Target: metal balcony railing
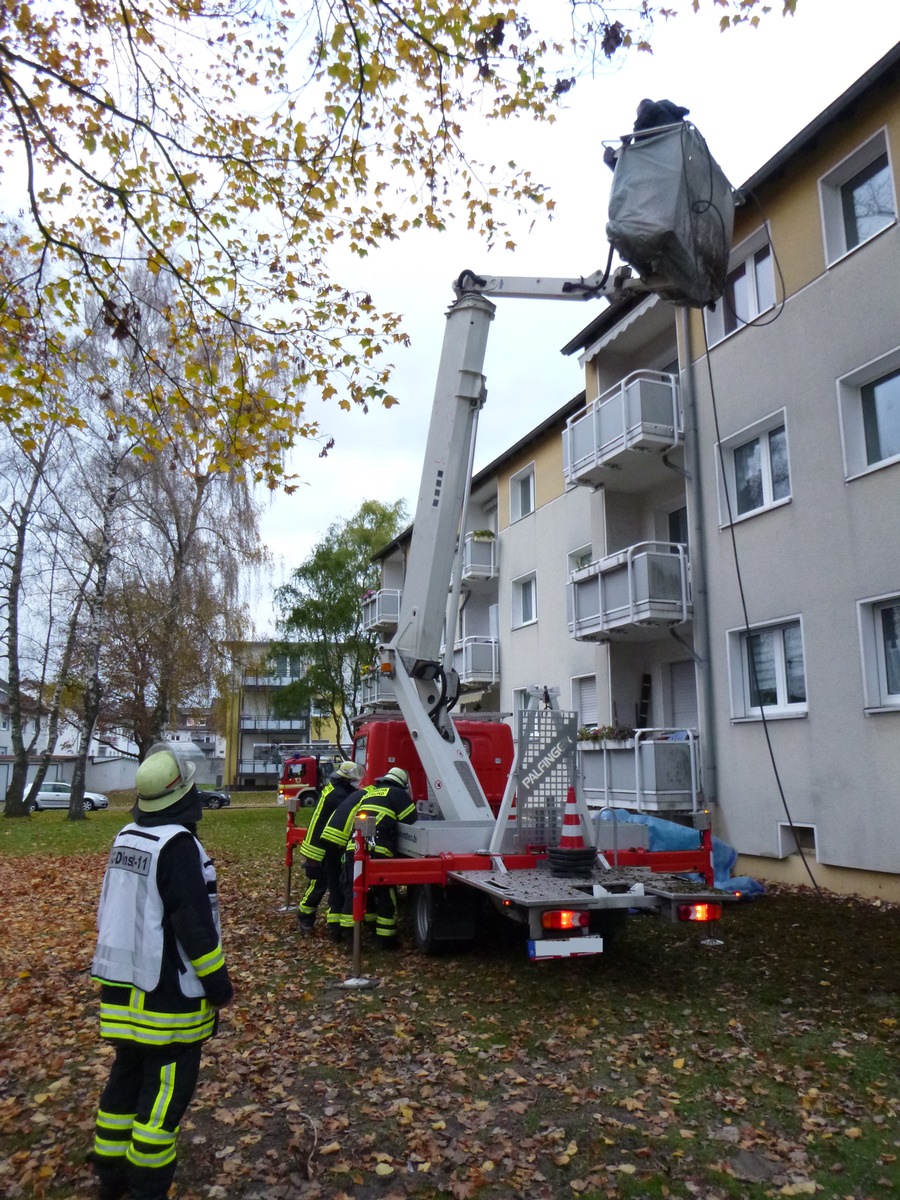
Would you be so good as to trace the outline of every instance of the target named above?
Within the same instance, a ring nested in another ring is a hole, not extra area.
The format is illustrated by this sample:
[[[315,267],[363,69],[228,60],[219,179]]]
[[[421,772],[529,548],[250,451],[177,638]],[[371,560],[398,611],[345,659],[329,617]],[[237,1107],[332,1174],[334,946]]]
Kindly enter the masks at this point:
[[[569,632],[577,640],[609,640],[613,634],[643,631],[653,636],[656,627],[677,625],[686,622],[692,614],[687,546],[679,543],[641,542],[570,573]]]
[[[465,581],[497,579],[499,574],[496,538],[478,537],[470,533],[465,536],[463,547],[462,578]]]
[[[459,676],[461,685],[491,686],[499,682],[499,644],[496,638],[473,636],[457,641],[454,646],[453,665]]]
[[[361,682],[361,706],[369,706],[377,704],[395,702],[396,697],[391,680],[376,669],[365,676]]]
[[[364,630],[368,632],[382,632],[396,629],[399,613],[402,591],[395,589],[381,589],[370,594],[363,600],[361,622]]]
[[[683,428],[678,381],[675,375],[652,371],[638,371],[628,376],[588,405],[583,413],[569,419],[564,433],[564,473],[567,484],[604,485],[620,491],[638,490],[649,485],[656,474],[666,469],[656,461],[661,454],[682,444]]]

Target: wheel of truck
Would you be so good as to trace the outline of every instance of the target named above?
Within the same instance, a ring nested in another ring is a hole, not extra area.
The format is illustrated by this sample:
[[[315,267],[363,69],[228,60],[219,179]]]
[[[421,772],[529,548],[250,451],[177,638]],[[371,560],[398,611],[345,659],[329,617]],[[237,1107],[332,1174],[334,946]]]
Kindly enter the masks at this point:
[[[459,949],[471,944],[475,936],[475,902],[469,892],[459,887],[440,888],[436,885],[420,884],[410,889],[414,940],[418,950],[427,955],[435,955],[447,950]]]
[[[412,890],[412,915],[414,939],[417,949],[424,954],[429,955],[435,953],[434,918],[434,887],[429,884],[415,886]]]

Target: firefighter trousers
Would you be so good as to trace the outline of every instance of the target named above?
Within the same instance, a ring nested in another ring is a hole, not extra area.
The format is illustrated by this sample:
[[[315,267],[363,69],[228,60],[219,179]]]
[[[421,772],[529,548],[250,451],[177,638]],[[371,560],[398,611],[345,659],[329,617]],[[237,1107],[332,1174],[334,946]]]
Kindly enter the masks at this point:
[[[116,1054],[106,1086],[100,1098],[96,1122],[93,1162],[100,1181],[101,1196],[113,1200],[127,1191],[133,1200],[165,1200],[176,1171],[176,1139],[180,1122],[192,1098],[198,1080],[202,1043],[176,1044],[160,1047],[148,1047],[130,1042],[116,1042]]]
[[[319,905],[328,888],[328,884],[320,865],[321,877],[309,878],[302,894],[298,907],[298,917],[300,924],[310,928],[313,926]]]
[[[374,916],[375,933],[378,942],[393,943],[397,936],[398,924],[397,896],[396,889],[391,886],[376,886],[369,889],[367,899],[366,924],[371,924]],[[341,927],[352,932],[354,924],[353,913],[353,883],[354,861],[352,853],[348,850],[344,862],[343,889],[344,887],[343,907],[340,919]]]

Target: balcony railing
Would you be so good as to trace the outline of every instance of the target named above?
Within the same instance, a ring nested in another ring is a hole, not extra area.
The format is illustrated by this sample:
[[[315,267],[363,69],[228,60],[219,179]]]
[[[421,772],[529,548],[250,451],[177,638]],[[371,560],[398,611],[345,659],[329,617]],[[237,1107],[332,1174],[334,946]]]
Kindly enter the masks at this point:
[[[496,538],[481,538],[470,533],[464,538],[462,569],[462,578],[466,581],[497,579],[499,573]]]
[[[390,678],[376,670],[363,677],[361,688],[361,705],[366,706],[395,701],[395,695],[392,683]]]
[[[382,589],[371,594],[363,601],[361,621],[364,630],[368,632],[382,632],[395,630],[399,616],[399,612],[402,593],[396,589]]]
[[[697,812],[701,800],[699,743],[696,733],[692,729],[637,729],[634,739],[626,744],[605,743],[596,747],[581,744],[579,760],[585,797],[590,807],[635,809],[639,812]]]
[[[490,686],[499,682],[499,647],[497,639],[488,637],[472,636],[457,642],[454,647],[453,665],[459,676],[461,685],[471,685]]]
[[[639,371],[628,376],[587,406],[583,413],[569,419],[564,434],[564,471],[567,484],[595,485],[602,484],[618,491],[638,491],[652,484],[666,468],[659,460],[661,453],[679,446],[684,438],[677,376],[651,371]]]
[[[687,547],[679,543],[641,542],[571,573],[570,580],[569,631],[576,640],[608,640],[616,633],[648,632],[654,637],[656,627],[677,625],[686,622],[692,614]]]
[[[240,727],[241,731],[259,730],[276,732],[280,731],[299,732],[305,730],[307,725],[306,721],[301,719],[277,719],[262,714],[258,715],[241,715],[240,720]]]

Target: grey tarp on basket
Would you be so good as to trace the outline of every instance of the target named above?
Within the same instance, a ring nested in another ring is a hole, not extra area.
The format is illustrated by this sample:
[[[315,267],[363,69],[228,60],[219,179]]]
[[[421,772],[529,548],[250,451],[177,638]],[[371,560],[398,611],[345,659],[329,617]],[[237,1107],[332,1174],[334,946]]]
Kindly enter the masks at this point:
[[[622,145],[615,168],[609,204],[607,237],[622,259],[636,269],[643,279],[652,279],[652,290],[676,304],[702,307],[719,299],[724,289],[732,237],[734,205],[731,187],[696,128],[686,122],[651,135],[636,137]]]

